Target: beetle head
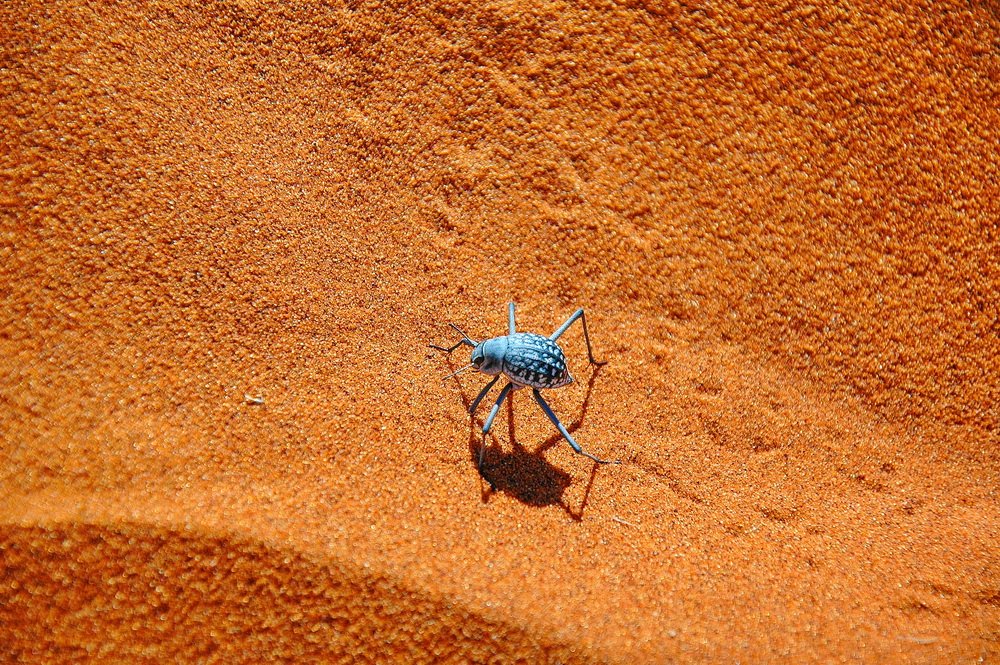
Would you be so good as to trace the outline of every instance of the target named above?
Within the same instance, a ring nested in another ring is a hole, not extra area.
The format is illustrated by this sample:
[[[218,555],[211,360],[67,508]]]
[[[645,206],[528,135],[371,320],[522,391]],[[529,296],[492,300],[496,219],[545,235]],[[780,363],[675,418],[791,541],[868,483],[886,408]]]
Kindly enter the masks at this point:
[[[474,347],[471,357],[471,362],[474,368],[481,372],[490,375],[496,375],[501,373],[503,368],[503,362],[507,347],[507,341],[505,337],[499,337],[481,342]]]

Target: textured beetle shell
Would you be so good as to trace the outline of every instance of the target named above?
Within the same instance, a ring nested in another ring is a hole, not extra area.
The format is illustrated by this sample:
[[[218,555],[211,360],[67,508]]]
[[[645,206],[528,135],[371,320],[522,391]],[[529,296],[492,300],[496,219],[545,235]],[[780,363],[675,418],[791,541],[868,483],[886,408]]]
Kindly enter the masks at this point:
[[[568,370],[564,353],[556,343],[546,337],[532,333],[516,333],[507,337],[508,345],[504,360],[504,373],[515,383],[541,389],[557,388],[571,383],[573,379]]]

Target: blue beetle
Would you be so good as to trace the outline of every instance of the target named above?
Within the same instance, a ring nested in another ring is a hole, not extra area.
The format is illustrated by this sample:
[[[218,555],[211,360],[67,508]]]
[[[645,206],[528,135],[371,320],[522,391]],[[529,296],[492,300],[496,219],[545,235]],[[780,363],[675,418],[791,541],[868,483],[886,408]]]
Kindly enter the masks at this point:
[[[448,378],[471,368],[495,377],[482,389],[469,408],[470,414],[474,414],[480,403],[502,376],[506,376],[509,381],[501,391],[483,426],[484,443],[480,450],[479,467],[481,472],[486,438],[503,402],[513,390],[530,387],[535,400],[576,453],[583,455],[600,464],[619,463],[618,461],[603,460],[583,450],[564,426],[541,395],[540,390],[562,387],[574,381],[568,370],[564,352],[555,341],[576,321],[582,320],[589,361],[595,365],[605,365],[605,361],[595,361],[591,348],[584,310],[580,308],[572,315],[549,337],[527,332],[516,333],[515,304],[511,302],[508,309],[509,334],[478,342],[473,340],[454,324],[450,324],[463,338],[454,345],[447,347],[430,344],[431,348],[449,353],[463,345],[473,347],[470,364],[451,374]]]

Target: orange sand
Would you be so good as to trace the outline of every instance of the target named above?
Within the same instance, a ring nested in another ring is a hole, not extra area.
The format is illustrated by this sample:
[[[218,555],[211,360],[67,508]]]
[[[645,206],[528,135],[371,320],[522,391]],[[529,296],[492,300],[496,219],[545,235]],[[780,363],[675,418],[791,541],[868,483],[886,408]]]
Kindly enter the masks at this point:
[[[743,2],[579,4],[524,2],[449,4],[139,3],[15,2],[0,7],[0,161],[0,660],[250,661],[313,657],[385,661],[736,662],[1000,662],[1000,308],[1000,45],[1000,13],[991,1],[796,3],[764,9]],[[486,459],[494,494],[475,472],[478,434],[463,409],[485,380],[468,374],[440,382],[467,354],[448,360],[425,345],[453,340],[448,320],[481,337],[503,332],[506,301],[515,299],[524,329],[548,333],[578,305],[586,306],[597,353],[611,364],[591,373],[578,329],[564,337],[577,383],[549,395],[585,449],[625,462],[598,470],[567,447],[523,393],[501,412]]]

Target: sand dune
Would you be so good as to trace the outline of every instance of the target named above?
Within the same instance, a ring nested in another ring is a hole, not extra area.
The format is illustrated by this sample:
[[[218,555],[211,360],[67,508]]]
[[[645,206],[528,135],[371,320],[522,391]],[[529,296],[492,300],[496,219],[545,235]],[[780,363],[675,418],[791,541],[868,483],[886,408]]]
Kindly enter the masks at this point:
[[[1000,205],[998,18],[992,3],[746,7],[739,3],[580,5],[548,3],[292,6],[250,2],[137,4],[69,3],[4,5],[0,275],[0,654],[13,662],[315,659],[414,662],[955,662],[1000,659],[998,236]],[[463,410],[486,381],[470,374],[439,380],[468,360],[426,348],[452,339],[451,321],[478,338],[503,333],[507,301],[516,300],[523,329],[548,333],[578,306],[585,306],[602,369],[589,368],[580,330],[563,337],[576,382],[548,398],[586,450],[624,462],[599,469],[573,453],[529,399],[515,394],[493,429],[482,480],[476,471],[480,434]]]
[[[416,594],[383,577],[326,560],[320,565],[293,551],[280,551],[262,544],[126,522],[107,527],[71,522],[36,528],[3,528],[5,564],[19,583],[17,589],[6,595],[3,613],[6,636],[13,638],[4,651],[15,660],[49,658],[66,661],[83,659],[133,661],[151,660],[224,661],[331,658],[375,658],[403,661],[504,658],[572,662],[579,660],[569,647],[540,642],[514,627],[489,621],[445,601]]]

